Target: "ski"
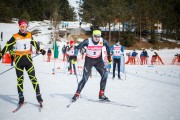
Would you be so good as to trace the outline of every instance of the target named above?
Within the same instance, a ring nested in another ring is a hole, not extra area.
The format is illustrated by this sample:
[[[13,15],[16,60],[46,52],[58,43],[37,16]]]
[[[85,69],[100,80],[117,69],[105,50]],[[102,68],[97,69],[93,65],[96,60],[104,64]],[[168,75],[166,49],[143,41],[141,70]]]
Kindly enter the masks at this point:
[[[68,108],[76,101],[71,100],[67,106],[67,108]]]
[[[84,99],[88,101],[101,103],[113,105],[119,106],[128,107],[136,108],[138,106],[135,106],[124,104],[119,103],[114,101],[108,100],[96,100],[84,98]]]
[[[21,107],[22,109],[22,105],[23,106],[28,102],[24,102],[23,104],[18,105],[16,109],[12,111],[13,113],[17,112]]]
[[[121,104],[113,101],[107,100],[109,101],[104,100],[106,101],[103,100],[99,100],[100,103],[104,103],[114,105],[128,107],[134,107],[135,109],[136,106],[127,105],[125,104]]]

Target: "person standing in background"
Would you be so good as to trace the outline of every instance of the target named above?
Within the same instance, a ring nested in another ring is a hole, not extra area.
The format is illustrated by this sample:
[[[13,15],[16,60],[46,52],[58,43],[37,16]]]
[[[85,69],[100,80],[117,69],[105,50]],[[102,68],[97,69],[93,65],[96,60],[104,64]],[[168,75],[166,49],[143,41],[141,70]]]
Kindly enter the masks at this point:
[[[115,74],[116,64],[118,68],[117,67],[118,71],[118,78],[121,79],[120,74],[121,59],[121,55],[124,54],[124,46],[120,45],[120,41],[118,40],[116,40],[116,43],[111,47],[111,51],[113,60],[113,75],[112,79],[116,78],[115,77]]]
[[[47,62],[50,62],[51,57],[52,53],[50,47],[47,52]]]

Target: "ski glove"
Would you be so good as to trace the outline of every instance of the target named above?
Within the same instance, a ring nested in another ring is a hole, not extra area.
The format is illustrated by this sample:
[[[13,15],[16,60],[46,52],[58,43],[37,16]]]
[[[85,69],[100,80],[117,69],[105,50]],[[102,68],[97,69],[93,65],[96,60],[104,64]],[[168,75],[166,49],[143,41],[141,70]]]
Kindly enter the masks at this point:
[[[112,62],[112,60],[111,56],[108,56],[108,61],[111,62]]]
[[[42,49],[40,51],[42,55],[45,55],[46,53],[46,51]]]

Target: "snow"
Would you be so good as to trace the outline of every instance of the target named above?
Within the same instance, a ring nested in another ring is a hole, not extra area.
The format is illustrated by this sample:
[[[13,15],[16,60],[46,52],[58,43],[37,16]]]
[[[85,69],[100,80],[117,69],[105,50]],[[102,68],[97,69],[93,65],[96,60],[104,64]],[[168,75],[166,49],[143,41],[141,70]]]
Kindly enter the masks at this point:
[[[180,52],[180,49],[162,50],[156,51],[161,57],[165,63],[165,65],[126,65],[125,68],[126,74],[122,75],[122,80],[116,79],[112,80],[112,71],[108,76],[105,94],[111,100],[120,104],[118,105],[109,104],[94,102],[92,102],[98,100],[100,77],[93,67],[92,78],[89,79],[81,93],[81,98],[80,98],[68,108],[67,107],[77,88],[77,79],[75,75],[70,75],[67,71],[67,63],[62,61],[62,54],[55,63],[56,68],[60,67],[60,69],[55,69],[55,74],[52,74],[52,70],[54,66],[53,58],[50,62],[46,62],[46,56],[39,55],[33,58],[34,68],[35,66],[36,76],[40,85],[44,107],[40,113],[34,90],[26,72],[24,76],[24,93],[25,99],[28,103],[21,108],[16,114],[11,111],[17,107],[18,100],[16,76],[15,69],[12,69],[0,76],[0,120],[51,120],[49,119],[58,120],[179,120],[180,116],[180,66],[176,65],[169,65],[175,54]],[[43,43],[42,48],[46,47],[49,38],[48,22],[47,24],[36,21],[30,24],[30,28],[38,27],[41,33],[38,33],[38,36],[33,36],[35,40],[39,41]],[[0,44],[4,47],[6,41],[10,39],[12,35],[18,31],[17,23],[8,24],[4,23],[0,23],[0,31],[4,31],[4,41],[0,41]],[[77,63],[78,69],[78,81],[80,81],[82,77],[82,68],[84,60],[80,59],[80,55]],[[12,67],[8,64],[0,63],[0,73]],[[150,57],[148,63],[150,63],[150,59],[154,51],[147,50]],[[125,54],[129,52],[129,50],[125,50]],[[126,105],[133,106],[128,108]],[[136,50],[140,54],[141,51]]]

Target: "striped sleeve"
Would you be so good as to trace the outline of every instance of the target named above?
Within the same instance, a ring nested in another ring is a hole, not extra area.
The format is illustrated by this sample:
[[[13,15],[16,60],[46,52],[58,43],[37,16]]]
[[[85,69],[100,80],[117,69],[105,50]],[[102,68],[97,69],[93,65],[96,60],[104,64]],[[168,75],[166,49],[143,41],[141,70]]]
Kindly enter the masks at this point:
[[[1,56],[3,56],[6,52],[10,50],[16,42],[15,38],[14,37],[10,37],[12,38],[7,42],[5,46],[2,50],[1,52]]]

